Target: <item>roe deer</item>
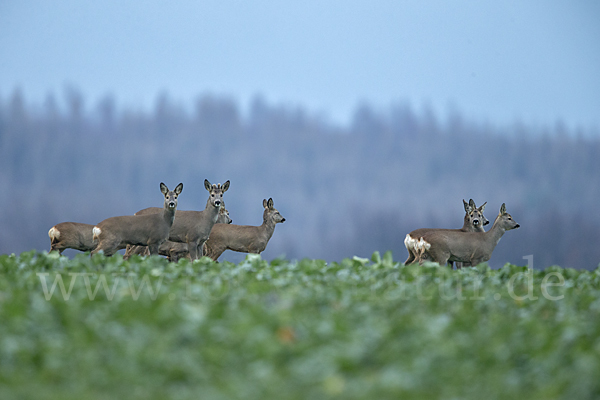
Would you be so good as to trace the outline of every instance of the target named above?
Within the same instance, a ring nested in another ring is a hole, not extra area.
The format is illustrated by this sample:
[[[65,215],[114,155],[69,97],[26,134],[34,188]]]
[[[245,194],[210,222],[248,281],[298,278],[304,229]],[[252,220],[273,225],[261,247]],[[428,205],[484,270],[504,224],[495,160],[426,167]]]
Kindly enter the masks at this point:
[[[220,209],[223,205],[223,195],[229,188],[231,182],[228,181],[223,184],[211,184],[206,178],[203,185],[210,194],[204,211],[177,211],[175,214],[175,219],[170,231],[168,240],[173,242],[186,243],[192,261],[202,256],[202,248],[219,216]],[[158,211],[156,207],[152,207],[138,211],[135,215],[144,215],[156,213]]]
[[[437,262],[441,265],[446,265],[448,261],[463,262],[467,262],[474,266],[489,260],[493,251],[500,239],[506,231],[518,228],[521,226],[513,220],[511,215],[507,213],[505,204],[503,203],[491,229],[486,232],[467,232],[448,230],[433,230],[425,233],[421,238],[424,248],[420,256],[420,264],[424,260],[430,260]]]
[[[51,241],[51,251],[57,250],[62,256],[62,252],[66,249],[69,248],[85,252],[93,250],[96,244],[93,241],[93,234],[92,232],[94,225],[72,222],[64,222],[56,225],[51,228],[48,233]]]
[[[189,255],[188,247],[186,243],[174,242],[167,240],[161,244],[159,248],[159,254],[167,257],[170,262],[177,262],[181,258],[190,256]],[[145,255],[149,255],[147,246],[132,246],[128,245],[123,259],[128,259],[132,254]],[[228,210],[224,208],[225,204],[223,203],[217,219],[216,224],[228,224],[233,223]]]
[[[487,201],[479,207],[476,207],[475,202],[471,198],[468,204],[463,198],[463,203],[465,211],[464,222],[463,227],[459,229],[445,229],[423,228],[415,230],[406,235],[404,242],[409,254],[409,258],[405,261],[405,265],[416,262],[418,250],[422,250],[422,247],[418,248],[416,247],[419,240],[426,232],[437,230],[444,230],[470,232],[484,232],[483,226],[489,224],[489,222],[483,214]],[[457,263],[457,268],[463,267]]]
[[[210,235],[210,238],[206,241],[204,255],[209,257],[216,261],[225,250],[231,250],[244,253],[255,253],[259,254],[264,251],[268,243],[274,232],[275,227],[277,223],[282,223],[286,220],[274,207],[273,198],[263,200],[264,213],[263,214],[263,223],[259,226],[233,225],[215,225]]]
[[[106,256],[110,256],[118,250],[123,249],[128,245],[144,245],[149,247],[150,254],[157,255],[159,246],[169,237],[169,232],[174,220],[177,203],[177,199],[183,188],[182,182],[171,192],[164,183],[160,183],[160,188],[165,198],[163,212],[154,214],[144,215],[132,215],[113,217],[107,219],[96,225],[93,229],[93,239],[98,241],[98,246],[90,253],[95,254],[103,250]]]

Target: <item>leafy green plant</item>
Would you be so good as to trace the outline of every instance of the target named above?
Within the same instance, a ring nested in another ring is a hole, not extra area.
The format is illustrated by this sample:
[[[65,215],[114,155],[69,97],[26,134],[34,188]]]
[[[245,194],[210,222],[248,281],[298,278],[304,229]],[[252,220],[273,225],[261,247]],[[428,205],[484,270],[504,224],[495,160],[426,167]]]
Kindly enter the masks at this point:
[[[193,263],[182,259],[177,265],[158,257],[124,259],[82,255],[70,259],[47,253],[29,252],[16,256],[0,255],[0,398],[74,399],[89,398],[315,399],[432,398],[540,398],[591,399],[600,397],[600,269],[589,271],[553,267],[540,271],[508,264],[496,271],[485,265],[454,271],[434,265],[406,266],[394,261],[391,253],[374,253],[371,259],[349,258],[333,263],[309,259],[294,261],[278,259],[269,262],[251,254],[240,264],[216,263],[204,258]]]

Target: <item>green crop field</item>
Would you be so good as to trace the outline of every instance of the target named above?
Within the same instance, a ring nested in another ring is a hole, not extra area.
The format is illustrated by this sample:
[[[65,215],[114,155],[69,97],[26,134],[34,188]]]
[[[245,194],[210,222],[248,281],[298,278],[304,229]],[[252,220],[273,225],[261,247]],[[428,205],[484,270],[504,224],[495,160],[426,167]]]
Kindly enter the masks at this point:
[[[334,263],[308,259],[297,261],[276,259],[269,262],[251,255],[238,265],[226,262],[216,263],[204,258],[194,263],[182,259],[177,265],[158,257],[124,259],[82,254],[71,259],[53,254],[31,252],[0,256],[0,399],[329,399],[600,399],[600,269],[589,271],[552,267],[542,271],[511,265],[493,271],[486,265],[454,271],[433,265],[407,266],[393,260],[392,255],[375,253],[371,259],[350,258]]]

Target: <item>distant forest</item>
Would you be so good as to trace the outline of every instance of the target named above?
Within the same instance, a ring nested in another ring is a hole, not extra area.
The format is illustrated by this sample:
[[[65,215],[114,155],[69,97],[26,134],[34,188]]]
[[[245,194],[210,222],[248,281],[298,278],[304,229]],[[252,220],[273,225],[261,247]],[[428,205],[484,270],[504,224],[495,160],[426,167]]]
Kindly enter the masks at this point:
[[[417,112],[409,103],[399,103],[382,110],[366,104],[358,105],[348,126],[338,126],[300,107],[270,104],[258,95],[245,109],[229,97],[204,94],[192,104],[181,104],[164,94],[158,96],[152,112],[120,107],[110,95],[89,106],[80,92],[70,89],[59,99],[51,94],[43,104],[32,104],[18,89],[0,98],[0,253],[17,253],[32,249],[49,250],[48,228],[65,221],[96,223],[110,216],[132,214],[142,208],[161,205],[160,181],[171,187],[182,181],[185,187],[179,199],[179,209],[204,209],[208,195],[202,185],[205,178],[212,183],[232,181],[224,200],[235,224],[259,225],[262,221],[262,199],[271,197],[287,222],[278,225],[263,257],[284,256],[289,259],[318,258],[335,261],[354,256],[369,257],[372,252],[392,250],[394,259],[403,262],[407,256],[402,240],[413,229],[425,227],[461,228],[464,214],[462,200],[474,199],[477,205],[487,201],[485,215],[492,223],[503,203],[522,228],[505,233],[489,262],[494,269],[508,262],[526,266],[526,256],[533,255],[534,268],[553,266],[593,269],[600,263],[600,215],[595,208],[600,198],[600,134],[596,131],[571,131],[560,121],[548,128],[529,127],[519,122],[504,128],[469,120],[457,112],[442,120],[428,108]],[[221,260],[239,261],[243,256],[226,251]]]

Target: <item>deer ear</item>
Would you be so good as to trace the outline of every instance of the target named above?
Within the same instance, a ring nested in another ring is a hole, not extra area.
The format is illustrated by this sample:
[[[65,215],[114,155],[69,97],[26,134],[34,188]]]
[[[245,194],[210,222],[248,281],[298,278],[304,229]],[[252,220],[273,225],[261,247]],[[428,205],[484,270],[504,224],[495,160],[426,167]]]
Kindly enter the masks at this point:
[[[165,195],[169,192],[167,191],[169,191],[167,187],[164,183],[161,182],[160,185],[160,189],[164,196]]]
[[[477,209],[481,212],[483,212],[487,203],[487,202],[484,203]]]
[[[174,192],[178,195],[182,192],[183,188],[183,183],[179,183],[181,184],[178,184],[176,188],[175,187]]]
[[[222,193],[226,192],[229,188],[230,184],[230,181],[229,180],[225,182],[222,186]]]
[[[267,205],[269,209],[273,209],[274,207],[273,199],[271,198],[270,197],[267,203]]]
[[[212,190],[212,186],[210,182],[206,179],[204,181],[204,186],[206,190],[210,192]]]
[[[500,215],[502,215],[506,213],[506,208],[505,203],[503,203],[500,209]]]
[[[466,213],[470,213],[471,211],[471,206],[463,199],[464,208]]]
[[[472,209],[476,209],[477,208],[475,203],[473,199],[470,199],[469,204],[470,205]]]
[[[263,206],[266,210],[268,208],[267,201],[266,199],[263,199]]]

